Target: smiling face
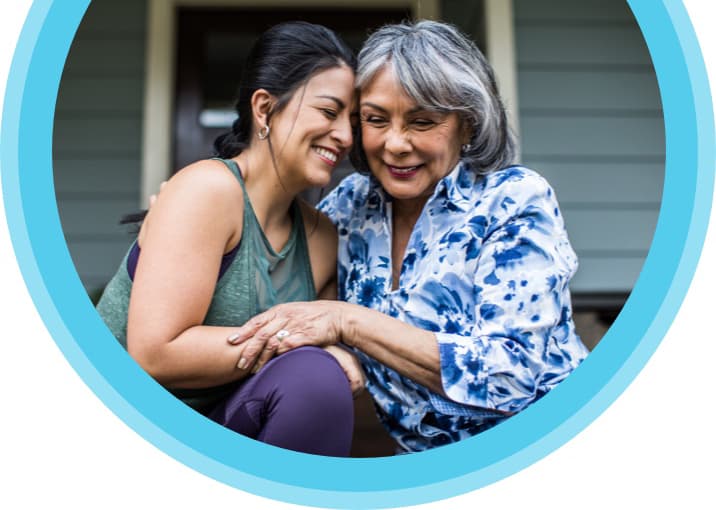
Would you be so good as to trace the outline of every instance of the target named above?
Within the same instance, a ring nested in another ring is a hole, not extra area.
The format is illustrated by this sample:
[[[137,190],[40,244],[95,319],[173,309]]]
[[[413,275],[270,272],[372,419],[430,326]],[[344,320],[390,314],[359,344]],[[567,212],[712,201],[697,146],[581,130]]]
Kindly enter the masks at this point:
[[[409,96],[397,81],[391,69],[384,66],[360,92],[360,114],[363,148],[372,173],[378,179],[382,186],[395,200],[414,201],[418,204],[424,203],[432,193],[437,183],[452,170],[459,160],[461,146],[468,138],[457,113],[443,113],[423,109]]]
[[[341,66],[322,71],[313,76],[304,87],[299,87],[285,108],[273,116],[270,122],[272,141],[276,165],[283,179],[301,186],[324,186],[329,183],[332,171],[340,160],[346,155],[352,144],[352,135],[350,118],[354,100],[354,73],[349,67]]]

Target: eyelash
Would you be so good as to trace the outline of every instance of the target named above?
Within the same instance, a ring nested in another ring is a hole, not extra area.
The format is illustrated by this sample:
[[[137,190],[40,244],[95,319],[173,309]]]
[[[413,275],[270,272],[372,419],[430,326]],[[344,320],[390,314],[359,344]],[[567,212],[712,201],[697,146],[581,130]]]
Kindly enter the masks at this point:
[[[417,119],[411,122],[419,127],[428,127],[434,125],[435,123],[434,121],[427,119]]]
[[[325,109],[321,109],[321,110],[329,119],[334,120],[337,118],[337,112],[333,110],[323,108]]]
[[[382,117],[373,115],[363,115],[360,119],[364,122],[374,126],[381,126],[386,125],[388,121]],[[428,119],[416,119],[411,121],[411,124],[415,126],[419,129],[424,129],[429,128],[436,124],[436,122],[432,120]]]
[[[378,116],[372,115],[361,115],[360,117],[361,121],[374,125],[378,125],[378,124],[382,125],[387,123],[387,121],[383,118]]]

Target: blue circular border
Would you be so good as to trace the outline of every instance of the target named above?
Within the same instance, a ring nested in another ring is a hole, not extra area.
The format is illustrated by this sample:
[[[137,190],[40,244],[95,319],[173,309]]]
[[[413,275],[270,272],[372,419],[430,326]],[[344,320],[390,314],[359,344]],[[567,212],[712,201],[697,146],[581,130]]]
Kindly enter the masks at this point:
[[[0,166],[8,222],[19,265],[36,306],[61,350],[89,387],[126,423],[159,448],[197,470],[227,484],[260,495],[293,503],[340,508],[369,506],[377,508],[424,503],[477,489],[522,469],[562,445],[592,421],[627,387],[655,350],[679,308],[695,270],[708,223],[714,180],[715,140],[710,91],[698,44],[683,5],[674,1],[634,0],[629,2],[650,49],[661,90],[666,127],[667,163],[662,207],[652,246],[640,277],[619,318],[595,350],[577,371],[542,400],[498,427],[466,441],[419,454],[377,459],[334,459],[289,452],[248,440],[208,421],[170,397],[123,352],[92,308],[69,256],[57,213],[52,174],[52,133],[54,109],[60,78],[70,44],[89,2],[34,1],[18,43],[8,81],[0,142]]]

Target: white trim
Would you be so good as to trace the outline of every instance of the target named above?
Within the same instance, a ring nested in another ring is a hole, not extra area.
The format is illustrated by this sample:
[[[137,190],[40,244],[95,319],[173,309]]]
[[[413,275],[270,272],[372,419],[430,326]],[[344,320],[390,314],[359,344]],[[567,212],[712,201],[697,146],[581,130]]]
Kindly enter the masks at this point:
[[[174,40],[175,10],[171,0],[149,0],[148,5],[148,17],[146,43],[145,76],[143,117],[142,160],[140,194],[140,207],[147,208],[149,196],[157,191],[161,182],[167,179],[170,174],[172,119],[171,109],[172,105],[174,74]]]
[[[167,179],[171,174],[172,100],[174,93],[174,51],[176,47],[175,20],[177,6],[241,6],[280,7],[284,6],[305,7],[315,6],[324,7],[345,7],[346,3],[339,0],[149,0],[146,45],[146,60],[142,152],[142,165],[140,195],[141,207],[147,207],[149,196],[157,191],[161,182]],[[390,7],[403,6],[410,7],[416,18],[431,19],[439,19],[439,0],[357,0],[351,5],[363,7]]]
[[[519,141],[520,138],[519,107],[519,101],[517,81],[517,62],[515,36],[515,27],[513,7],[513,0],[485,0],[485,16],[487,57],[493,67],[502,97],[507,109],[508,119]],[[520,152],[518,143],[518,162]]]

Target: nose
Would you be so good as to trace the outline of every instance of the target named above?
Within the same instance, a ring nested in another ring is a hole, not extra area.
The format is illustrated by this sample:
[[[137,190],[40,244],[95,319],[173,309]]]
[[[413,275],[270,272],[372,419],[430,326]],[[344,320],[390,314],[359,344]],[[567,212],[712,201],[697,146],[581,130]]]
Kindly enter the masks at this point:
[[[396,127],[392,127],[385,133],[385,149],[393,154],[400,155],[409,152],[412,148],[408,135],[403,130]]]
[[[351,147],[353,142],[353,133],[349,114],[339,116],[332,131],[332,136],[341,147],[347,149]]]

